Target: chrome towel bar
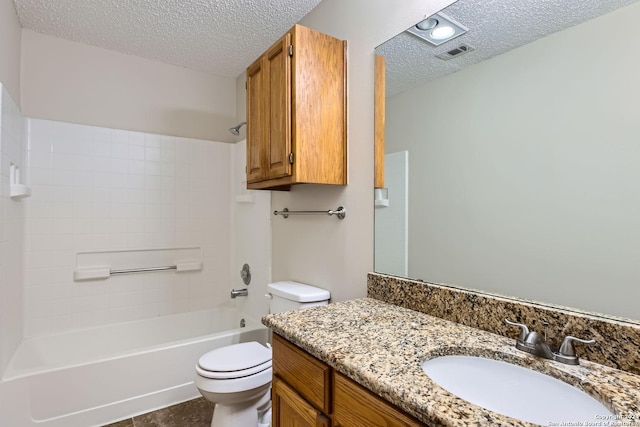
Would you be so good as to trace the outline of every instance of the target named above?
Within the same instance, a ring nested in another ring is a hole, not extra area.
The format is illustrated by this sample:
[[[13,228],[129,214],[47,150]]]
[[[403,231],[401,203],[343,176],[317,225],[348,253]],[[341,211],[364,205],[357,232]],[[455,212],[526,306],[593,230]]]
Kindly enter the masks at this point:
[[[274,211],[274,215],[280,215],[287,219],[289,215],[315,215],[322,214],[331,216],[336,215],[338,219],[344,219],[346,215],[346,209],[340,205],[336,210],[316,211],[289,211],[287,207],[281,211]]]
[[[118,270],[110,270],[109,274],[112,275],[130,274],[134,273],[153,272],[158,271],[173,270],[177,270],[177,265],[173,265],[171,266],[154,267],[142,268],[124,269]]]
[[[124,269],[111,269],[110,266],[100,266],[85,268],[79,268],[74,271],[74,281],[80,281],[102,279],[106,279],[111,276],[162,271],[174,270],[178,273],[188,271],[197,271],[203,268],[201,260],[189,260],[178,262],[174,265],[151,267],[147,267]]]

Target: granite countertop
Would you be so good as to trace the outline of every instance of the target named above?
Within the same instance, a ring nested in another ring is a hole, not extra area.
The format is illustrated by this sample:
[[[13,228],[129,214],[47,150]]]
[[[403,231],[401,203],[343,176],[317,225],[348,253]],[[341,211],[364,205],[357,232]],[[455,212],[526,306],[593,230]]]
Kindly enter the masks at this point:
[[[275,332],[365,387],[427,424],[458,426],[488,425],[521,426],[535,425],[501,415],[472,404],[453,395],[434,383],[420,368],[423,361],[439,356],[455,354],[472,355],[506,361],[551,375],[581,389],[597,399],[617,415],[617,419],[593,420],[611,426],[615,420],[621,425],[640,426],[640,376],[583,360],[580,366],[572,366],[538,358],[515,349],[515,340],[369,298],[362,298],[323,306],[265,316],[261,321]],[[551,424],[570,420],[549,420]]]

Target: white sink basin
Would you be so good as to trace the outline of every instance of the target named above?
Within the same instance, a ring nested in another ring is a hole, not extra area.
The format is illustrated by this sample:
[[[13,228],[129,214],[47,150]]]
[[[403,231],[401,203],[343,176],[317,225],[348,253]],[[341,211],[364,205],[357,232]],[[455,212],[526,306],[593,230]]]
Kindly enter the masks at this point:
[[[608,409],[592,397],[580,390],[550,376],[525,368],[504,362],[479,357],[465,356],[442,356],[427,361],[422,364],[423,371],[435,382],[449,392],[473,404],[507,416],[542,425],[583,425],[613,418],[604,418],[613,414]],[[577,424],[565,424],[570,422]]]

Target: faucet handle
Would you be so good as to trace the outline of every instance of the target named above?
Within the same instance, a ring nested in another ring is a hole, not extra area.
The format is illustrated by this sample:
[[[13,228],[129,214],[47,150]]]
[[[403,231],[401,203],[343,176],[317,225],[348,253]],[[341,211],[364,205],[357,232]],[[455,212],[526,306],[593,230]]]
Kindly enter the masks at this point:
[[[520,328],[521,329],[520,334],[518,341],[520,341],[524,342],[529,334],[529,329],[526,325],[514,322],[509,321],[508,319],[504,319],[507,324],[512,326],[516,326]]]
[[[592,340],[586,340],[578,338],[571,336],[566,336],[563,341],[558,351],[561,356],[574,357],[576,356],[575,350],[573,344],[574,341],[585,344],[594,344],[596,340],[590,339]]]

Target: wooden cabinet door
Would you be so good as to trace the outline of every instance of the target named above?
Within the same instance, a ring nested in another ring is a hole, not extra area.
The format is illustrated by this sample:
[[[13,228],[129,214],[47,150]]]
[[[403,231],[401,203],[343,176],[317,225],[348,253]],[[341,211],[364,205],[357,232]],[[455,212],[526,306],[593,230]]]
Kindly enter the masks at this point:
[[[301,183],[347,185],[346,42],[295,24],[295,26],[273,45],[255,62],[247,70],[247,188],[288,190],[292,185]]]
[[[374,188],[384,188],[385,133],[386,101],[386,62],[385,57],[376,54],[375,59],[375,76],[374,99],[374,130],[375,140],[374,144],[375,160]]]
[[[266,106],[265,97],[267,93],[264,84],[264,77],[265,73],[263,56],[247,68],[247,139],[246,168],[247,182],[258,182],[266,177],[265,158],[268,144],[266,131],[267,121]]]
[[[283,381],[276,377],[274,377],[272,388],[272,410],[273,416],[272,421],[273,427],[331,427],[330,419],[315,409]]]
[[[327,414],[331,413],[331,378],[332,372],[331,368],[278,335],[273,333],[273,373],[288,383],[310,404]]]
[[[291,108],[292,103],[291,92],[291,58],[289,54],[289,48],[291,44],[291,34],[287,33],[265,53],[265,88],[267,92],[267,117],[268,141],[266,159],[267,177],[271,179],[291,175],[291,165],[289,161],[291,150]]]

